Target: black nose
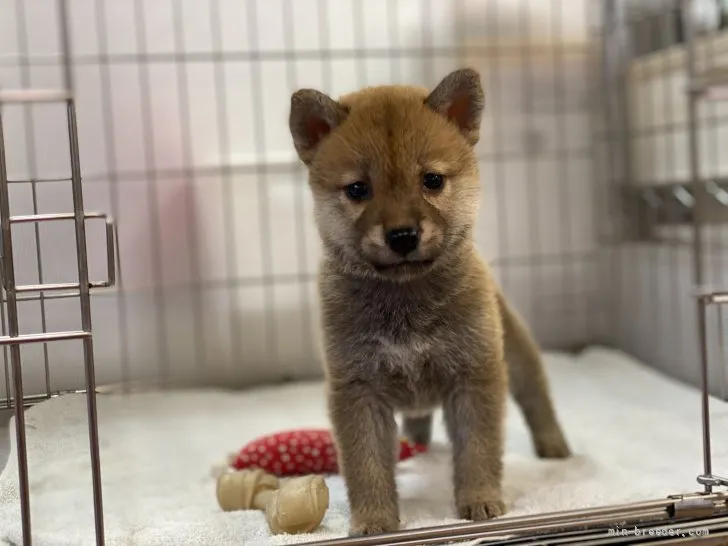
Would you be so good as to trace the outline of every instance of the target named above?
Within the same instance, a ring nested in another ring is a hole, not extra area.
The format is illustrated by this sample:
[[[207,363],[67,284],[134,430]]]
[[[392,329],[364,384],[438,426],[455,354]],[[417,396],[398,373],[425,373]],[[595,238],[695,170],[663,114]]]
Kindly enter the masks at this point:
[[[389,230],[386,234],[386,242],[391,249],[398,254],[405,256],[417,248],[419,241],[419,230],[415,227],[405,227]]]

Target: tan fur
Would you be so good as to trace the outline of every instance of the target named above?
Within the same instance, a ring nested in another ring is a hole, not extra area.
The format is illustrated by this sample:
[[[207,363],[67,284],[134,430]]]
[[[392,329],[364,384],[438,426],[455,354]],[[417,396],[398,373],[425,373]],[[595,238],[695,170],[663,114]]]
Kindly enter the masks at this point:
[[[324,250],[319,281],[325,348],[329,411],[351,509],[351,534],[373,534],[397,530],[400,523],[395,477],[397,427],[394,412],[404,413],[403,432],[419,442],[430,442],[432,410],[441,405],[453,450],[453,477],[457,512],[463,519],[482,520],[505,513],[501,490],[505,408],[509,387],[528,422],[537,452],[541,457],[566,457],[570,453],[553,409],[537,345],[498,289],[490,271],[475,249],[473,234],[481,185],[473,147],[478,141],[483,98],[479,75],[467,68],[450,74],[432,91],[406,86],[384,86],[365,89],[334,100],[315,90],[300,90],[291,97],[290,129],[300,158],[307,165],[318,227]],[[387,245],[387,233],[400,227],[417,226],[420,234],[417,248],[403,257]],[[346,186],[359,180],[372,190],[368,198],[358,201],[347,194]],[[445,185],[436,191],[422,183],[426,173],[443,174]]]

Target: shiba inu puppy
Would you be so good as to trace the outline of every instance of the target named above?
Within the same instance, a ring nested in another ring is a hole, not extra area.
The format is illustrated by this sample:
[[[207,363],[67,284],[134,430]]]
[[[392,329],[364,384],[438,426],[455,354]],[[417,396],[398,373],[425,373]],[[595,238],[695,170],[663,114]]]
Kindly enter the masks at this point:
[[[481,189],[474,146],[478,141],[484,97],[479,74],[470,68],[449,73],[432,91],[408,86],[369,87],[336,100],[321,92],[304,88],[292,94],[289,122],[295,149],[308,171],[318,229],[324,250],[319,279],[329,412],[351,511],[350,535],[375,534],[398,530],[400,524],[395,475],[397,426],[394,415],[403,413],[403,433],[419,442],[430,442],[433,409],[441,406],[453,450],[454,492],[459,517],[479,521],[505,513],[501,490],[505,409],[509,388],[525,416],[539,457],[564,458],[570,453],[550,398],[539,350],[523,322],[509,306],[476,249],[473,236]]]

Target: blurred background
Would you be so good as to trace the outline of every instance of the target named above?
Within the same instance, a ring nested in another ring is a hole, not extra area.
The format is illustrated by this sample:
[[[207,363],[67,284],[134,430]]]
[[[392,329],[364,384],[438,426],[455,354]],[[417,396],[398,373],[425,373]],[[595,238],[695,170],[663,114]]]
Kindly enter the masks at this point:
[[[679,1],[557,0],[168,0],[140,1],[68,0],[72,56],[61,57],[58,4],[42,0],[0,0],[0,88],[60,88],[64,66],[70,66],[76,93],[86,211],[109,212],[118,223],[119,287],[92,296],[97,381],[101,384],[155,379],[238,386],[321,375],[315,277],[320,252],[305,175],[294,154],[287,123],[290,93],[301,87],[314,87],[335,96],[369,85],[403,83],[432,87],[452,69],[469,65],[482,73],[487,103],[478,153],[484,190],[477,242],[507,294],[546,350],[575,350],[590,345],[614,346],[671,375],[695,383],[698,378],[694,286],[720,286],[725,276],[724,183],[728,171],[726,102],[692,101],[686,92],[692,69],[699,75],[728,69],[727,5],[717,0],[685,2],[697,37],[688,56],[685,16]],[[12,215],[72,211],[64,106],[36,105],[3,108]],[[73,224],[13,226],[17,283],[72,282],[76,276]],[[79,388],[84,384],[80,343],[22,346],[25,393],[29,394]],[[27,297],[20,305],[21,333],[81,328],[77,300],[72,293]],[[106,255],[103,223],[89,223],[89,258],[93,280],[105,278]],[[696,200],[706,206],[711,220],[701,232],[704,245],[694,244]],[[714,368],[715,388],[722,392],[723,366]]]

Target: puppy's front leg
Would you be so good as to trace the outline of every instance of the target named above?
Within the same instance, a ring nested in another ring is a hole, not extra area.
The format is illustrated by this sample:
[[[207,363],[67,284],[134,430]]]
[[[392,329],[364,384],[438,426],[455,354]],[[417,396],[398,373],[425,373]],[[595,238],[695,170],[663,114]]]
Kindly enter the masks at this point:
[[[499,361],[495,363],[487,363],[488,369],[480,373],[480,377],[463,377],[447,399],[443,407],[447,427],[453,449],[454,483],[456,504],[460,518],[479,521],[502,515],[505,511],[501,487],[503,467],[505,405],[507,398],[507,383],[505,366]]]
[[[395,451],[394,446],[397,430],[393,409],[389,407],[368,387],[359,383],[330,386],[329,399],[329,409],[338,451],[339,471],[345,481],[351,513],[350,535],[370,535],[396,531],[399,526],[399,509],[395,478]]]

